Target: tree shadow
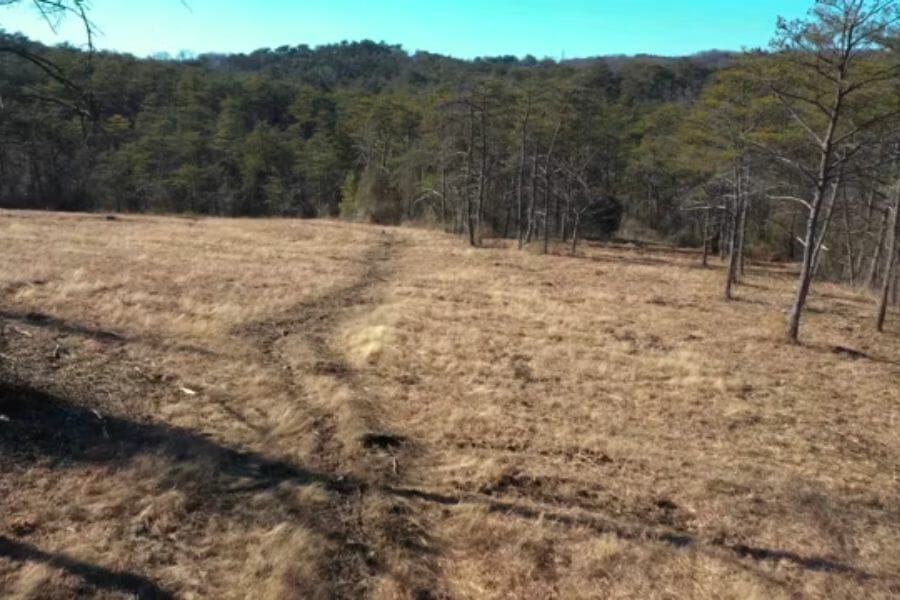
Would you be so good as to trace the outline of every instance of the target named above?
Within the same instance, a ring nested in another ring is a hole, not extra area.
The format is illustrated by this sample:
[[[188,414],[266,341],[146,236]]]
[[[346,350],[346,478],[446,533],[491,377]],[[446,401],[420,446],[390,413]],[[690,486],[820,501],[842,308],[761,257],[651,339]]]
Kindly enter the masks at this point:
[[[613,250],[621,250],[639,253],[672,254],[676,254],[701,257],[703,252],[702,247],[696,248],[684,246],[677,246],[663,243],[622,238],[613,238],[612,240],[604,241],[587,240],[586,243],[589,247]]]
[[[611,264],[626,264],[636,266],[665,266],[683,268],[688,268],[688,265],[660,258],[639,256],[634,257],[618,254],[611,256],[586,255],[582,256],[578,255],[574,256],[566,254],[558,256],[562,256],[595,262]]]
[[[751,305],[769,307],[779,309],[780,305],[775,301],[767,301],[756,298],[750,298],[733,292],[732,298],[725,302],[731,302]]]
[[[783,280],[793,281],[797,279],[798,273],[793,269],[770,263],[769,264],[761,263],[754,263],[746,267],[746,273],[750,275]]]
[[[835,315],[846,320],[856,320],[861,319],[864,315],[859,307],[852,306],[852,305],[832,303],[830,306],[824,306],[813,304],[807,304],[804,310],[806,313],[816,315]]]
[[[343,506],[369,492],[382,492],[382,488],[352,476],[320,471],[251,451],[235,449],[189,430],[152,421],[140,422],[106,414],[25,384],[9,381],[7,376],[0,374],[0,470],[11,473],[38,463],[47,468],[58,471],[82,464],[103,465],[114,470],[125,467],[137,456],[155,456],[165,461],[159,468],[159,487],[183,493],[191,514],[217,514],[235,522],[256,523],[271,527],[286,521],[297,523],[319,535],[334,547],[315,559],[321,570],[319,574],[332,598],[356,598],[365,590],[366,580],[349,575],[348,568],[374,576],[386,568],[376,557],[376,548],[349,538],[339,513],[323,509],[310,510],[298,504],[293,494],[283,492],[281,486],[286,483],[302,486],[315,484],[338,495],[333,507]],[[406,550],[414,561],[430,561],[436,551],[425,531],[411,531],[397,518],[398,523],[388,522],[376,525],[393,528],[384,537]],[[258,493],[271,490],[269,498],[260,504]],[[404,507],[397,505],[391,510],[402,511]]]
[[[822,354],[826,354],[854,361],[864,361],[891,366],[900,366],[900,361],[874,355],[851,347],[839,345],[834,345],[812,342],[801,342],[801,346],[817,353]]]
[[[297,523],[330,542],[316,559],[317,573],[332,598],[355,598],[364,594],[372,576],[388,572],[405,586],[434,596],[440,588],[437,548],[431,535],[408,514],[410,509],[399,496],[379,497],[385,493],[373,469],[357,477],[341,474],[343,442],[334,439],[328,414],[312,411],[315,425],[318,470],[258,452],[240,450],[215,441],[198,432],[151,420],[142,421],[99,413],[91,393],[85,393],[76,380],[63,397],[44,391],[39,379],[24,375],[25,383],[0,371],[0,469],[27,467],[35,462],[58,471],[80,463],[101,464],[114,471],[140,455],[154,458],[151,485],[181,493],[191,514],[221,515],[232,522],[274,527],[285,522]],[[334,329],[348,309],[371,303],[371,288],[385,279],[382,266],[398,243],[391,237],[384,237],[361,259],[366,271],[354,282],[271,318],[244,325],[233,332],[253,340],[279,377],[283,388],[299,399],[306,395],[302,385],[280,353],[279,343],[288,333],[302,337],[318,360],[310,368],[315,374],[332,376],[361,394],[366,393],[351,363],[328,344]],[[46,315],[0,313],[29,325],[90,336],[91,330]],[[412,450],[415,442],[374,429],[376,434],[362,437],[360,452],[395,452],[398,443]],[[317,485],[331,493],[328,502],[311,510],[284,484]],[[353,511],[370,506],[376,507],[364,519]],[[403,556],[403,570],[392,568],[398,554]],[[241,416],[221,407],[242,422]]]
[[[29,463],[48,458],[54,467],[63,467],[73,463],[84,463],[121,465],[139,454],[155,454],[164,456],[174,463],[190,460],[206,459],[217,466],[217,474],[228,479],[254,482],[256,490],[272,487],[289,480],[299,484],[320,483],[327,488],[345,492],[360,485],[345,478],[300,467],[291,463],[252,452],[233,449],[191,431],[165,424],[150,422],[142,423],[104,414],[26,385],[18,385],[0,379],[0,414],[5,417],[0,425],[3,434],[0,438],[0,461],[15,464]]]
[[[32,326],[52,329],[61,333],[81,336],[107,343],[120,343],[128,341],[125,337],[117,333],[101,329],[89,327],[78,323],[70,322],[60,318],[40,312],[25,312],[2,310],[0,314],[0,318],[18,322]]]
[[[137,340],[112,331],[92,327],[45,313],[36,311],[27,312],[4,310],[0,310],[0,318],[30,326],[51,330],[57,334],[64,335],[72,335],[90,339],[107,344],[121,344],[138,341],[154,348],[195,354],[209,358],[215,358],[222,357],[221,353],[189,343],[169,344],[163,340],[152,337],[148,337]]]
[[[0,557],[20,562],[37,562],[65,571],[80,578],[85,582],[101,590],[125,592],[141,600],[161,600],[174,598],[173,594],[146,577],[132,572],[114,570],[76,559],[64,554],[43,551],[29,544],[0,535]]]
[[[489,511],[536,521],[547,521],[570,527],[583,527],[604,535],[613,535],[621,539],[634,542],[657,542],[681,549],[693,548],[702,551],[724,553],[734,558],[748,558],[757,561],[787,561],[805,570],[846,575],[865,580],[872,579],[886,579],[832,558],[820,556],[808,556],[792,551],[718,540],[704,541],[692,533],[675,529],[662,529],[643,524],[627,524],[594,514],[583,514],[565,513],[543,507],[532,507],[509,501],[491,499],[487,497],[469,494],[462,496],[405,488],[388,488],[388,493],[444,505],[454,505],[466,503],[476,503],[486,506]]]
[[[192,496],[195,507],[230,515],[240,503],[240,494],[254,494],[290,482],[302,485],[316,483],[345,497],[375,491],[398,500],[416,500],[442,505],[478,504],[494,512],[529,520],[546,521],[569,527],[578,527],[636,542],[656,542],[680,549],[693,549],[756,561],[787,561],[807,571],[842,574],[861,579],[885,579],[828,556],[808,556],[786,550],[718,540],[705,540],[691,532],[654,523],[617,521],[594,509],[568,510],[572,507],[558,503],[547,505],[539,499],[535,506],[478,493],[452,494],[369,482],[350,476],[308,469],[294,463],[253,452],[234,449],[187,430],[154,422],[141,423],[101,413],[26,385],[11,383],[0,377],[0,467],[7,469],[49,459],[52,468],[62,469],[72,464],[83,463],[123,466],[136,455],[153,454],[166,458],[172,465],[205,461],[209,466],[199,472],[191,471],[191,481],[167,476],[165,484]],[[34,549],[18,542],[6,541],[0,553],[14,554],[22,560],[39,560],[110,585],[157,591],[144,578],[97,567]],[[349,543],[330,513],[307,514],[295,508],[287,508],[288,515],[340,546],[341,551],[377,570],[380,565],[372,564],[371,551],[364,543]],[[388,532],[397,544],[424,560],[436,551],[430,543],[417,543],[424,531],[405,531],[404,519],[398,518],[398,532]],[[337,597],[353,597],[359,588],[333,594]]]
[[[771,288],[758,283],[750,282],[745,279],[737,282],[738,287],[743,287],[751,289],[756,289],[770,292]]]
[[[873,301],[860,295],[846,294],[831,292],[816,291],[815,295],[821,298],[846,302],[854,304],[858,304],[864,307],[870,307],[874,305]]]

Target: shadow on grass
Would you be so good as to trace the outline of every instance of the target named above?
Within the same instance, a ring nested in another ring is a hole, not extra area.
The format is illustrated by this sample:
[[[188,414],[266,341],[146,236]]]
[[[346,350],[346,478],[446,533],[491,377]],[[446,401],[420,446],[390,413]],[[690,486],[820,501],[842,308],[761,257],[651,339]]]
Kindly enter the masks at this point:
[[[610,264],[623,264],[635,266],[666,266],[682,268],[688,268],[689,265],[650,256],[631,256],[620,254],[614,256],[580,255],[560,254],[559,256],[584,260],[588,260],[594,262]]]
[[[6,319],[37,327],[49,328],[61,333],[81,336],[108,343],[127,341],[126,338],[116,333],[67,321],[63,319],[40,312],[22,312],[3,310],[0,314],[0,318]]]
[[[830,558],[817,556],[805,556],[794,552],[749,545],[714,541],[706,542],[687,532],[649,528],[642,525],[631,525],[592,515],[579,515],[549,511],[542,508],[534,508],[511,502],[492,500],[476,496],[456,496],[411,489],[391,489],[392,493],[406,497],[419,499],[440,504],[451,505],[472,502],[486,505],[490,511],[523,518],[547,521],[567,526],[575,526],[588,528],[600,534],[612,535],[630,541],[648,541],[662,543],[678,548],[691,548],[723,551],[732,556],[760,561],[787,561],[809,571],[834,573],[848,575],[861,579],[876,579],[875,575]]]
[[[851,347],[839,345],[831,345],[812,342],[801,342],[800,346],[808,349],[814,352],[825,355],[830,355],[852,361],[862,361],[891,366],[900,366],[900,361],[894,360],[884,357],[874,355]]]
[[[152,347],[167,350],[197,354],[209,358],[221,357],[220,353],[192,344],[184,344],[170,345],[159,339],[149,337],[138,340],[133,339],[112,331],[96,328],[41,312],[25,312],[5,310],[0,310],[0,318],[30,326],[51,330],[58,335],[71,335],[89,339],[108,344],[122,344],[131,342],[140,341]]]
[[[672,245],[663,243],[619,238],[615,238],[608,241],[587,240],[583,242],[589,247],[611,250],[622,250],[638,253],[661,254],[669,255],[674,254],[702,257],[702,247],[697,248]],[[714,256],[711,252],[710,256],[711,260]]]
[[[126,467],[131,459],[146,455],[163,460],[159,470],[159,486],[183,493],[192,515],[220,515],[237,523],[258,523],[269,528],[286,521],[296,522],[333,543],[336,550],[322,559],[329,564],[358,565],[367,572],[379,567],[369,559],[371,548],[350,546],[335,517],[326,511],[309,511],[297,505],[292,496],[276,489],[280,484],[289,482],[301,485],[316,483],[343,495],[361,488],[359,483],[251,452],[229,448],[191,431],[154,422],[143,423],[104,414],[23,384],[8,382],[0,375],[0,472],[12,473],[39,463],[57,472],[81,464],[103,465],[113,470]],[[331,582],[332,568],[323,563],[321,577],[335,598],[358,597],[360,580],[337,573]],[[272,497],[263,504],[250,502],[251,495],[264,490],[273,490]],[[100,572],[81,568],[71,571],[87,580]]]
[[[752,289],[756,289],[765,291],[769,291],[772,289],[769,287],[761,284],[748,281],[745,278],[736,284],[741,287]]]
[[[0,535],[0,557],[20,562],[29,562],[42,563],[79,577],[85,582],[100,590],[123,592],[141,600],[172,599],[174,595],[144,576],[130,572],[114,570],[76,559],[63,554],[46,552],[26,543]]]
[[[138,454],[160,454],[175,463],[200,459],[210,460],[218,469],[216,476],[245,481],[249,479],[257,484],[256,489],[271,487],[288,480],[301,484],[320,483],[331,489],[346,491],[353,485],[340,478],[253,453],[229,448],[189,430],[153,422],[141,423],[100,413],[28,386],[13,384],[0,380],[0,412],[5,418],[0,424],[3,434],[0,438],[0,462],[23,463],[49,458],[57,468],[72,463],[123,464]]]
[[[722,300],[730,303],[736,303],[759,306],[769,307],[774,309],[778,309],[782,308],[776,300],[768,301],[755,298],[750,298],[740,294],[740,287],[738,286],[732,293],[732,298],[729,300]]]
[[[118,465],[139,454],[156,453],[175,463],[202,460],[211,461],[211,468],[203,470],[202,496],[195,499],[201,507],[227,514],[237,503],[236,495],[274,488],[285,481],[300,484],[318,483],[327,489],[346,496],[373,490],[396,499],[416,500],[443,505],[480,504],[490,511],[527,519],[548,521],[564,526],[588,528],[596,532],[638,542],[657,542],[676,548],[722,553],[727,556],[758,561],[786,561],[808,571],[842,574],[861,579],[882,578],[830,557],[806,556],[791,551],[743,544],[704,540],[689,532],[642,523],[622,523],[583,509],[579,514],[559,511],[567,506],[535,507],[478,494],[456,495],[368,482],[348,476],[311,470],[289,462],[227,447],[190,431],[158,423],[141,423],[105,415],[27,386],[11,384],[0,380],[0,463],[0,467],[50,459],[55,468],[65,468],[67,464],[84,462]],[[0,550],[17,555],[20,560],[39,560],[65,569],[91,582],[98,580],[105,585],[155,588],[143,578],[81,563],[7,540]],[[329,527],[327,514],[317,518],[288,511],[291,515],[335,542],[345,544],[344,551],[357,554],[355,560],[370,563],[370,548],[349,548],[339,532]],[[167,483],[190,493],[192,487],[177,479],[168,479]],[[422,554],[434,551],[426,544],[421,547]],[[344,594],[335,597],[353,597],[350,589]]]

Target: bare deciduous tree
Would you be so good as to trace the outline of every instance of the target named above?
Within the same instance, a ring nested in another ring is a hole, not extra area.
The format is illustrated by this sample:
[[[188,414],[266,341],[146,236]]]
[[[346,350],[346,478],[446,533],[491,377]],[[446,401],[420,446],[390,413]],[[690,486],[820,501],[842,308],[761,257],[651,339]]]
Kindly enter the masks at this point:
[[[889,208],[890,214],[888,236],[886,247],[886,263],[877,312],[876,327],[879,332],[883,332],[886,319],[891,287],[895,279],[894,274],[897,264],[899,228],[900,228],[900,180],[893,185],[891,204]]]

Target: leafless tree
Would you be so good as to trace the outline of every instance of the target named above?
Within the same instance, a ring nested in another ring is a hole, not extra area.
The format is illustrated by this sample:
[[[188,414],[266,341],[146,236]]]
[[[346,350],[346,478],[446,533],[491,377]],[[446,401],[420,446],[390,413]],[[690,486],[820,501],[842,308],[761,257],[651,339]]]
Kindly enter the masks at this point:
[[[876,327],[879,332],[883,332],[884,328],[892,283],[895,282],[894,273],[896,269],[898,250],[898,238],[900,238],[900,193],[900,181],[896,181],[893,187],[892,194],[892,201],[889,207],[890,215],[887,241],[886,246],[886,263],[877,312]]]

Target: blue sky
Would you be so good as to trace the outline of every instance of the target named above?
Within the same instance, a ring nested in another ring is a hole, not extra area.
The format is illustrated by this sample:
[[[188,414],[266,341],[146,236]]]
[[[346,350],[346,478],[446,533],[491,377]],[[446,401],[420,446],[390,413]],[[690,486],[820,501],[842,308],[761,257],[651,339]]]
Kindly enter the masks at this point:
[[[258,48],[305,43],[312,46],[344,40],[370,39],[400,44],[409,51],[421,49],[464,58],[504,54],[564,57],[643,53],[681,55],[712,48],[737,50],[768,45],[777,16],[797,17],[803,15],[814,0],[338,0],[186,0],[187,7],[179,0],[93,0],[92,18],[103,32],[96,42],[99,47],[146,55],[157,52],[204,51],[245,52]],[[47,43],[69,42],[78,45],[84,43],[84,35],[75,22],[66,22],[54,33],[23,0],[17,7],[0,8],[0,28],[21,32]]]

